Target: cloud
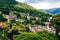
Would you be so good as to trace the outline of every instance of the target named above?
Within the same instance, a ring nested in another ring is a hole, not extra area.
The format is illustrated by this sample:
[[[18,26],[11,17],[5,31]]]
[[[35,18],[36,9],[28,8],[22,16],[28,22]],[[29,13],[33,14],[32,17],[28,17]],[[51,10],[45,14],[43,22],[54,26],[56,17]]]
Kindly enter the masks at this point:
[[[24,3],[27,1],[25,0],[16,0],[16,1]]]
[[[56,8],[60,7],[60,1],[58,2],[53,3],[49,2],[47,2],[43,1],[45,2],[36,3],[32,3],[28,4],[35,8],[38,9],[47,9]]]
[[[46,1],[47,2],[56,2],[60,1],[60,0],[17,0],[17,1],[29,3],[34,3]]]
[[[50,7],[50,3],[46,2],[42,2],[38,3],[34,3],[28,4],[37,9],[49,9]]]
[[[60,7],[60,0],[59,2],[53,3],[51,3],[51,7],[54,8]]]
[[[47,9],[56,8],[60,7],[60,0],[16,0],[20,2],[27,3],[29,5],[30,5],[35,8],[38,9]]]

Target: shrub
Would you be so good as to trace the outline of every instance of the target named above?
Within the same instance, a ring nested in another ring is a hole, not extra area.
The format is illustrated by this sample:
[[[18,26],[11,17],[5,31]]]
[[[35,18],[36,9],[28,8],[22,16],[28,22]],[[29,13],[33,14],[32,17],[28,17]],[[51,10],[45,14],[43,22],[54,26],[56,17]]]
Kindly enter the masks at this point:
[[[39,40],[39,36],[36,34],[24,32],[23,32],[19,35],[15,35],[14,38],[16,40]]]
[[[0,40],[9,40],[6,35],[6,33],[2,30],[0,30]]]
[[[45,30],[41,30],[43,31],[38,31],[37,34],[40,35],[41,40],[57,40],[57,37],[54,35]]]
[[[0,22],[4,22],[8,20],[4,18],[2,14],[0,14]]]
[[[40,32],[32,33],[26,32],[22,32],[18,35],[16,35],[14,36],[14,40],[58,40],[56,36],[52,34],[47,31],[38,31]]]

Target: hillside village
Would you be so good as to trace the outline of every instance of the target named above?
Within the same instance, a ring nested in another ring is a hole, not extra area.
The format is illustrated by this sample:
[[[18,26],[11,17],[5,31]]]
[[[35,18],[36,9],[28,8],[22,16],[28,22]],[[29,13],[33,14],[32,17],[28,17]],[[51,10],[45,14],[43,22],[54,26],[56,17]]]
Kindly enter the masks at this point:
[[[55,33],[55,31],[52,24],[51,25],[48,21],[43,23],[47,26],[45,26],[34,24],[35,25],[28,24],[25,26],[29,27],[30,31],[33,32],[39,31],[42,30],[47,30],[52,33]],[[8,14],[10,15],[3,14],[3,17],[6,18],[9,23],[14,17],[16,19],[14,20],[21,22],[22,23],[26,20],[20,19],[18,19],[17,16],[12,14],[12,13],[12,12]],[[29,14],[21,13],[20,14],[22,17],[26,17],[28,21],[30,21],[30,17],[33,18],[32,16],[29,16]],[[37,17],[36,17],[35,16],[36,20],[40,19]],[[36,22],[32,20],[33,23]],[[51,17],[50,19],[48,19],[50,22]],[[0,14],[2,13],[1,11]],[[0,23],[0,25],[1,25],[1,24]]]
[[[0,40],[58,40],[59,39],[59,35],[60,29],[59,31],[60,27],[59,29],[60,24],[60,20],[59,17],[60,19],[60,14],[53,15],[48,13],[49,12],[44,12],[36,9],[31,6],[24,3],[21,3],[14,0],[13,1],[11,0],[6,1],[8,0],[6,0],[2,1],[4,0],[0,0],[1,4],[0,2]]]

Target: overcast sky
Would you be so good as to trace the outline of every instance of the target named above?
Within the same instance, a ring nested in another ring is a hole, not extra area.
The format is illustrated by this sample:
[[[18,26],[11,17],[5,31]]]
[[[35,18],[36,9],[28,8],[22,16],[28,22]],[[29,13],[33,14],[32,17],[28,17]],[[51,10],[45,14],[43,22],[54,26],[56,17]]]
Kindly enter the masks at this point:
[[[20,2],[26,3],[37,9],[47,9],[56,8],[60,7],[60,0],[16,0]]]

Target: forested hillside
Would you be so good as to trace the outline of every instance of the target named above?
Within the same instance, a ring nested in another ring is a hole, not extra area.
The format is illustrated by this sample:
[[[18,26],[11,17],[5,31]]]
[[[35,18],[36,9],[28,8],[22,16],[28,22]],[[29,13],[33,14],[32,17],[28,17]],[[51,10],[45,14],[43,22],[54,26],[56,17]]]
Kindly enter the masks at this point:
[[[0,0],[0,40],[57,40],[57,37],[56,36],[52,34],[47,31],[44,31],[46,30],[39,32],[41,31],[32,33],[29,28],[32,26],[33,28],[34,26],[32,25],[38,25],[45,26],[47,25],[43,22],[49,22],[49,18],[53,15],[51,15],[45,12],[43,12],[34,8],[33,7],[28,5],[24,3],[20,3],[14,0]],[[37,31],[37,30],[36,29],[36,31]],[[45,35],[45,33],[46,33],[46,34]],[[40,37],[40,35],[41,35],[41,36]]]
[[[12,2],[11,0],[7,1],[6,0],[3,1],[1,0],[0,0],[1,3],[0,3],[1,5],[0,5],[0,12],[2,12],[2,14],[4,14],[4,15],[9,15],[10,14],[12,15],[12,14],[17,16],[17,19],[21,19],[22,18],[22,20],[25,19],[25,22],[27,19],[26,19],[29,14],[29,17],[32,18],[30,19],[32,21],[32,20],[36,21],[37,17],[39,20],[38,21],[40,20],[40,21],[49,21],[47,19],[51,16],[50,14],[40,11],[24,3],[20,3],[13,0]],[[21,15],[23,15],[22,17]],[[24,16],[24,17],[23,17]]]

